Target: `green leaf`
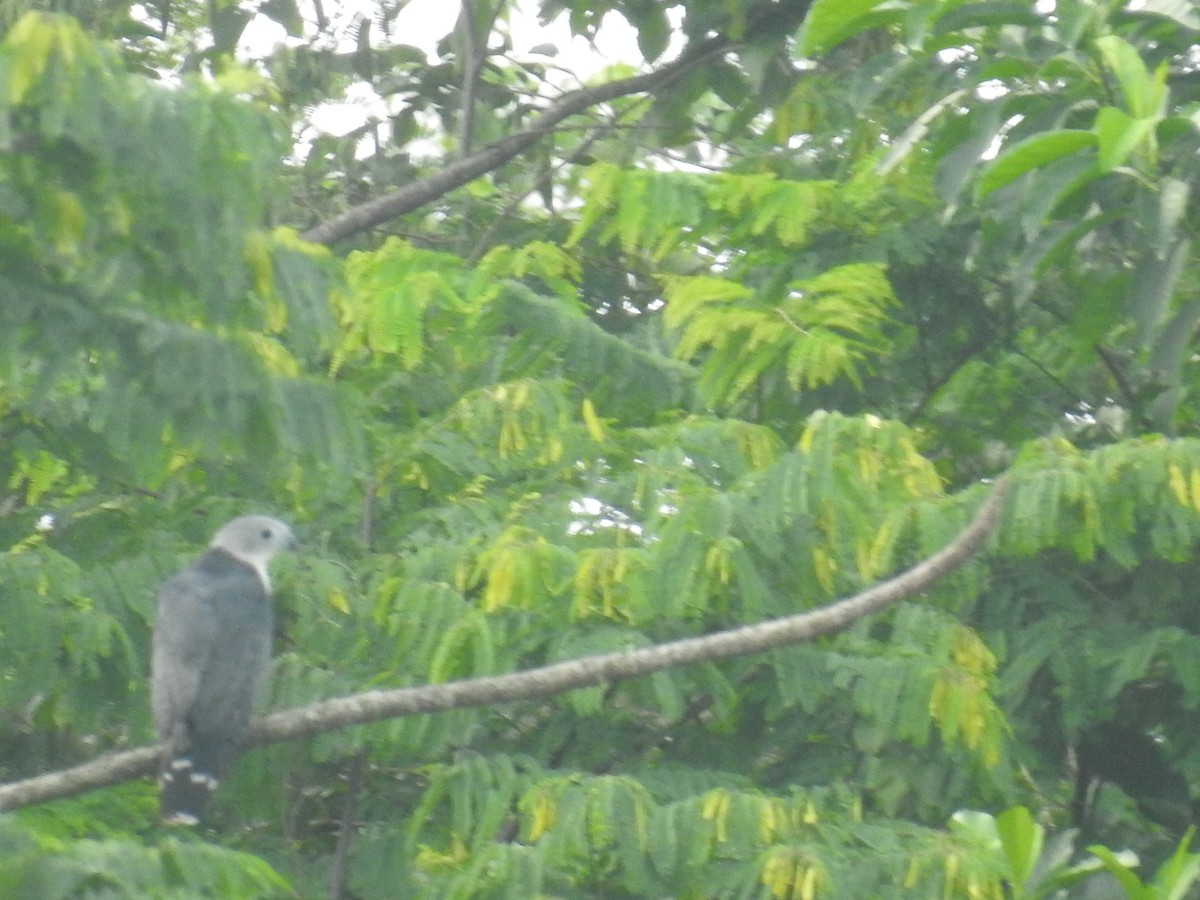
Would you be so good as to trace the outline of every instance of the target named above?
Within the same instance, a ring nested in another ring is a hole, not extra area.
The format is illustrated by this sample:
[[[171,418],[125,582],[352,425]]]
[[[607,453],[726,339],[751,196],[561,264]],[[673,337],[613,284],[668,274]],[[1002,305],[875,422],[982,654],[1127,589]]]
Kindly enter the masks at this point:
[[[640,14],[634,14],[632,24],[636,26],[638,48],[647,62],[652,62],[660,57],[668,45],[671,35],[670,25],[665,8],[654,6],[644,6]]]
[[[868,14],[884,4],[884,0],[815,0],[805,17],[798,41],[799,50],[802,55],[810,57],[826,52],[839,44],[876,25],[876,20]]]
[[[1155,900],[1153,889],[1143,885],[1136,875],[1132,870],[1132,866],[1136,864],[1136,859],[1123,858],[1105,847],[1096,845],[1092,845],[1087,848],[1089,852],[1095,855],[1101,862],[1105,871],[1112,875],[1124,891],[1128,900]]]
[[[1023,884],[1032,876],[1042,854],[1044,835],[1044,831],[1026,807],[1013,807],[996,816],[996,829],[999,836],[1012,873],[1011,881],[1015,884]]]
[[[1188,848],[1195,831],[1195,826],[1190,826],[1184,836],[1179,842],[1172,856],[1162,863],[1156,872],[1152,884],[1157,890],[1157,896],[1165,900],[1183,900],[1189,893],[1192,887],[1200,878],[1200,854],[1188,853]]]
[[[1189,256],[1191,243],[1187,240],[1180,240],[1166,254],[1147,252],[1137,263],[1130,286],[1128,301],[1140,335],[1145,341],[1160,328],[1169,314],[1173,297]]]
[[[1150,118],[1134,119],[1114,107],[1103,107],[1097,114],[1095,129],[1098,141],[1098,163],[1101,172],[1107,172],[1124,164],[1132,154],[1152,136],[1157,120]]]
[[[1109,34],[1097,38],[1095,42],[1109,68],[1117,76],[1130,114],[1135,119],[1156,119],[1162,115],[1166,94],[1165,82],[1166,72],[1164,68],[1151,75],[1136,48],[1116,35]]]
[[[289,36],[298,37],[303,33],[304,24],[303,19],[298,8],[296,0],[266,0],[258,9],[259,13],[284,27]]]
[[[1094,132],[1070,129],[1044,132],[1033,136],[1004,151],[983,173],[978,182],[977,193],[982,198],[1011,183],[1025,174],[1068,156],[1077,155],[1080,151],[1098,146],[1098,139]]]

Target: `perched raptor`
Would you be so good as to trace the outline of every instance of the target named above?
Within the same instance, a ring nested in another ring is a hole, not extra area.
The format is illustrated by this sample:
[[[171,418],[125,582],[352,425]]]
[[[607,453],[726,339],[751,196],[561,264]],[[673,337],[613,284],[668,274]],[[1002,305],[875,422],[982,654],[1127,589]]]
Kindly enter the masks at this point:
[[[237,749],[251,717],[269,659],[272,630],[268,561],[294,541],[286,524],[266,516],[254,515],[233,519],[217,531],[205,555],[165,583],[157,597],[158,610],[153,635],[151,697],[155,725],[165,746],[160,775],[162,819],[169,824],[198,824],[207,801]]]

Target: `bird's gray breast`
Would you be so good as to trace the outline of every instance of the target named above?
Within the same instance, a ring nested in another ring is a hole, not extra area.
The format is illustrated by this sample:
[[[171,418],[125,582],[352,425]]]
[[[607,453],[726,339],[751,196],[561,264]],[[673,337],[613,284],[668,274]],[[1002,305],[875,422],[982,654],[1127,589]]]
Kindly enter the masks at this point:
[[[153,645],[152,698],[156,724],[164,739],[179,735],[181,727],[189,733],[236,740],[249,721],[270,654],[272,611],[267,593],[255,569],[220,550],[211,550],[193,565],[167,582],[159,594]]]

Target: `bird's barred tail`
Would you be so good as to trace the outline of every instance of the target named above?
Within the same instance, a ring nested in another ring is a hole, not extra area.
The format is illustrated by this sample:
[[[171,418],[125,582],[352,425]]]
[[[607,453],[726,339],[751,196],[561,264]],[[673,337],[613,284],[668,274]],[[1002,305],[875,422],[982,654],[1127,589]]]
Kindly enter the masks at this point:
[[[163,767],[159,775],[160,793],[160,816],[165,825],[197,825],[201,820],[208,801],[219,783],[219,773],[223,767],[209,754],[200,753],[193,749],[170,758]]]

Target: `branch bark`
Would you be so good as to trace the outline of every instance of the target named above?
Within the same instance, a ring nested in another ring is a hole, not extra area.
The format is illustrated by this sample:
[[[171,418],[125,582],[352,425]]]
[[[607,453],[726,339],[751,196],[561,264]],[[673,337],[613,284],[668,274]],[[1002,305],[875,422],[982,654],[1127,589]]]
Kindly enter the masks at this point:
[[[961,567],[980,550],[1000,520],[1008,479],[1000,478],[968,526],[946,547],[899,575],[824,608],[701,637],[684,639],[651,647],[581,658],[508,675],[484,677],[421,687],[370,691],[269,715],[253,724],[245,744],[255,746],[297,739],[343,727],[410,715],[514,702],[645,675],[680,666],[750,654],[802,642],[841,631],[861,619],[928,588],[939,579]],[[75,767],[0,786],[0,812],[77,794],[155,772],[160,748],[151,746],[107,756]]]

